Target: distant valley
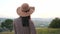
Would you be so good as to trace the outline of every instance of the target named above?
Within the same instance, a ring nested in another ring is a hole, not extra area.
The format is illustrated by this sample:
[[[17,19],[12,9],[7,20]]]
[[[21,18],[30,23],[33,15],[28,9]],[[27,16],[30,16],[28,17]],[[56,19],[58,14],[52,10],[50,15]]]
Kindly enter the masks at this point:
[[[35,27],[48,27],[52,20],[52,18],[32,18],[32,20],[35,26]],[[9,18],[0,18],[0,24],[1,24],[1,22],[3,22],[5,20]],[[12,18],[13,20],[15,20]],[[10,19],[10,18],[9,19]]]

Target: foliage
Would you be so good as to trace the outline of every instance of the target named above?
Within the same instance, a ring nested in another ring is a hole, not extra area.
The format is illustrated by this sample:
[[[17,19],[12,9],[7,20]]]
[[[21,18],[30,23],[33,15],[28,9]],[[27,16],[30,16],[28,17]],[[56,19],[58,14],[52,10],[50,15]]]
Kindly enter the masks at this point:
[[[9,31],[10,29],[10,33],[13,29],[13,23],[12,25],[13,20],[11,19],[6,19],[5,21],[1,23],[1,27],[4,28],[8,29]]]
[[[60,28],[60,18],[57,18],[53,19],[49,26],[51,28]]]

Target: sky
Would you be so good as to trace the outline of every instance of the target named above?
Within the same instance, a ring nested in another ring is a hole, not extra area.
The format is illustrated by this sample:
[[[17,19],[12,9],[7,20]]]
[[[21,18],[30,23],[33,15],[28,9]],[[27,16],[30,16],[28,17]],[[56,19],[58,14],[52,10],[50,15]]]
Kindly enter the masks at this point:
[[[0,0],[0,18],[18,18],[20,16],[16,13],[16,9],[24,3],[28,3],[30,6],[34,6],[35,7],[35,11],[34,12],[31,16],[31,18],[51,18],[60,17],[60,0]]]

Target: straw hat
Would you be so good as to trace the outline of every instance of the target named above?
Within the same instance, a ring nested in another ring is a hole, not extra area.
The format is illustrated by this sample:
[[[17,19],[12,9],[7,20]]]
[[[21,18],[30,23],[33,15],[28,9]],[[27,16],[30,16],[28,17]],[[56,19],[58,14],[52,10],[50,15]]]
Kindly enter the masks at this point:
[[[17,14],[20,16],[24,17],[29,16],[34,12],[35,8],[34,7],[30,7],[27,3],[25,3],[20,6],[22,7],[18,7],[17,10]]]

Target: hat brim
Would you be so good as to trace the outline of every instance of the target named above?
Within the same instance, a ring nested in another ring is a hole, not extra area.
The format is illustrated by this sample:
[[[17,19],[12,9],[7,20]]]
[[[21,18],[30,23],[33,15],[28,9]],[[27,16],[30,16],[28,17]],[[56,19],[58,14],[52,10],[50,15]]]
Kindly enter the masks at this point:
[[[20,16],[24,17],[29,16],[34,12],[35,8],[34,7],[30,7],[30,10],[27,12],[25,12],[21,11],[21,7],[18,7],[17,10],[17,14]]]

